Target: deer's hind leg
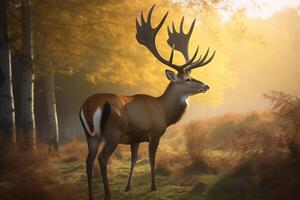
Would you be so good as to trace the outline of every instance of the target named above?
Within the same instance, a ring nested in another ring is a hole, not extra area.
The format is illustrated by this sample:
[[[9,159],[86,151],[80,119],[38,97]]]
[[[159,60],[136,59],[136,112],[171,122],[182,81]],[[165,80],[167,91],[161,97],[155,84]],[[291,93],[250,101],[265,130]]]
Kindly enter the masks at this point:
[[[118,126],[116,121],[112,122],[114,123],[109,123],[104,133],[104,145],[98,157],[98,160],[101,172],[103,185],[104,187],[105,195],[104,199],[106,200],[110,200],[111,198],[111,194],[109,188],[107,173],[107,168],[108,160],[116,148],[119,143],[122,133],[122,132]]]
[[[107,173],[107,168],[108,160],[112,154],[115,150],[120,141],[121,136],[126,132],[126,126],[123,120],[120,115],[120,112],[115,111],[115,109],[112,109],[110,113],[109,118],[107,121],[105,128],[103,128],[103,135],[104,145],[98,157],[98,160],[101,172],[103,185],[104,185],[105,196],[104,199],[106,200],[110,200],[111,198],[111,194],[109,188]]]
[[[88,183],[89,196],[89,200],[91,200],[93,199],[92,182],[93,164],[96,157],[98,148],[99,146],[100,140],[95,137],[89,137],[88,139],[87,137],[88,147],[88,154],[86,160],[86,168]]]
[[[111,198],[111,194],[109,188],[107,173],[107,166],[109,157],[110,157],[115,150],[118,144],[118,142],[115,142],[110,141],[106,142],[102,149],[102,150],[98,157],[98,160],[101,172],[103,184],[104,185],[105,195],[104,199],[106,200],[110,200]]]

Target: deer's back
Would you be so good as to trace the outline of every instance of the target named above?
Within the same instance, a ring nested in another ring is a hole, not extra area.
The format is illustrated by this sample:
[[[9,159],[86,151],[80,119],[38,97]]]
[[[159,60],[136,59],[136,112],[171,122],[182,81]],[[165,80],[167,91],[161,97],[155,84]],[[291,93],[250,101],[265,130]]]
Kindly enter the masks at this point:
[[[148,134],[153,133],[162,134],[166,128],[166,124],[159,104],[156,98],[148,95],[120,96],[113,94],[95,94],[88,98],[85,102],[82,107],[86,116],[90,116],[87,119],[89,126],[92,126],[93,122],[93,115],[98,107],[102,109],[105,103],[108,103],[111,109],[111,113],[108,119],[108,126],[116,126],[120,125],[124,133],[122,143],[131,143],[134,141],[138,141],[140,142],[148,140]]]

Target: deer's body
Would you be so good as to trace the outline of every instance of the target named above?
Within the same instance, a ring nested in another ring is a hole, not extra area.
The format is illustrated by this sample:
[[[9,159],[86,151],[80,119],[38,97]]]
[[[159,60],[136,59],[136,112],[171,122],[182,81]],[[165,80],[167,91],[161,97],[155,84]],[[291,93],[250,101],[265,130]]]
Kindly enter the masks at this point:
[[[163,95],[156,97],[142,94],[138,94],[133,96],[120,96],[113,94],[96,94],[88,98],[83,105],[81,109],[82,114],[80,118],[84,117],[87,122],[88,127],[85,128],[94,133],[96,125],[101,127],[100,121],[96,121],[96,124],[93,123],[93,119],[99,109],[102,113],[105,102],[110,106],[110,112],[106,123],[101,126],[113,126],[118,125],[122,131],[122,133],[119,137],[119,144],[131,144],[145,142],[149,142],[149,137],[161,137],[168,126],[177,122],[182,116],[187,106],[187,97],[182,94],[177,94],[174,90],[173,83],[170,83]],[[105,141],[106,138],[113,137],[104,131],[95,133],[95,135],[89,133],[89,136],[95,136]]]
[[[96,94],[90,97],[85,101],[80,110],[80,119],[85,131],[89,150],[86,162],[86,167],[88,180],[89,196],[89,200],[93,199],[92,190],[92,177],[93,163],[96,157],[100,142],[105,143],[98,157],[105,193],[104,199],[111,199],[107,175],[107,163],[109,158],[116,148],[118,144],[128,144],[131,148],[131,167],[128,181],[125,191],[130,190],[131,179],[133,171],[137,158],[139,143],[144,142],[149,142],[149,157],[151,172],[151,190],[156,190],[155,177],[155,158],[160,139],[168,126],[177,122],[182,116],[187,106],[187,98],[193,95],[206,92],[210,87],[198,80],[194,79],[189,75],[192,69],[207,65],[213,58],[215,53],[207,60],[209,48],[203,57],[194,62],[197,55],[198,48],[191,59],[189,59],[188,48],[188,44],[195,22],[193,22],[189,31],[186,35],[183,31],[183,19],[182,19],[179,32],[176,31],[173,23],[173,33],[168,27],[168,43],[172,48],[171,56],[168,62],[159,54],[155,44],[156,35],[167,17],[167,13],[156,28],[152,28],[151,23],[151,17],[154,6],[150,9],[146,22],[142,13],[140,25],[137,19],[136,24],[137,31],[136,38],[139,43],[147,47],[156,58],[164,64],[176,70],[178,74],[166,69],[166,75],[170,82],[163,94],[159,97],[155,97],[148,95],[139,94],[132,96],[120,96],[113,94]],[[173,60],[174,50],[180,51],[187,62],[181,66],[173,64]]]

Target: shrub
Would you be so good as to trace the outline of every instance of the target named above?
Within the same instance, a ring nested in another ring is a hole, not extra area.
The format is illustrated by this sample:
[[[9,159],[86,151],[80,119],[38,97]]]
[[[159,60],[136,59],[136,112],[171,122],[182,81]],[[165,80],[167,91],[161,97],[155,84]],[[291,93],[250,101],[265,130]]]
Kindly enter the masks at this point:
[[[51,158],[58,155],[48,153],[47,145],[39,145],[36,151],[30,152],[32,151],[22,152],[13,147],[5,154],[1,158],[2,161],[5,160],[0,165],[1,172],[0,173],[2,183],[0,193],[1,199],[12,200],[26,200],[39,199],[48,200],[59,199],[63,199],[67,198],[76,200],[77,199],[84,199],[83,193],[78,192],[78,189],[73,186],[69,184],[63,184],[53,178],[54,173],[48,165]]]
[[[277,122],[283,130],[284,134],[281,138],[282,143],[285,144],[289,151],[292,158],[300,157],[300,137],[299,133],[300,125],[300,99],[296,96],[289,95],[282,92],[273,91],[269,94],[265,94],[264,97],[270,100],[273,106],[272,111],[275,118]]]

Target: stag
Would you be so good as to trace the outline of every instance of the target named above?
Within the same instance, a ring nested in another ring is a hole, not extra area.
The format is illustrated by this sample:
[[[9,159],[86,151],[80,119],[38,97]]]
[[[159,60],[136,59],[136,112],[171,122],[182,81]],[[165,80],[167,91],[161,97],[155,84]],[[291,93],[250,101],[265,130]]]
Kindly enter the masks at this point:
[[[174,23],[172,25],[172,30],[168,27],[168,38],[167,42],[171,48],[170,59],[163,58],[157,50],[155,40],[158,33],[166,19],[168,11],[163,17],[157,27],[153,28],[151,24],[151,18],[155,5],[153,5],[149,11],[146,22],[142,11],[140,22],[136,17],[136,38],[139,43],[143,45],[162,63],[169,67],[173,68],[177,73],[165,69],[165,73],[170,82],[162,95],[158,97],[142,94],[138,94],[131,96],[122,96],[114,94],[94,94],[85,101],[80,110],[80,119],[85,131],[88,147],[88,155],[86,161],[86,166],[89,195],[89,200],[93,199],[92,188],[92,179],[93,163],[96,157],[98,149],[100,143],[103,142],[103,147],[98,157],[105,194],[104,199],[111,199],[107,175],[107,166],[108,160],[116,148],[118,144],[125,144],[130,145],[131,151],[131,167],[127,184],[125,191],[129,191],[133,172],[138,156],[138,149],[141,142],[149,142],[149,157],[151,173],[151,191],[156,190],[155,173],[155,159],[157,150],[161,136],[165,133],[166,128],[179,120],[187,108],[187,98],[198,93],[204,93],[210,88],[206,84],[191,77],[190,74],[191,70],[205,65],[214,59],[215,52],[207,59],[209,52],[209,47],[203,57],[196,59],[198,52],[198,48],[190,59],[188,51],[188,44],[195,25],[195,19],[192,23],[188,33],[183,32],[184,18],[182,18],[179,31],[176,31]],[[181,52],[185,59],[185,63],[181,65],[177,65],[173,63],[174,50]]]

